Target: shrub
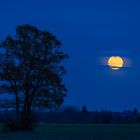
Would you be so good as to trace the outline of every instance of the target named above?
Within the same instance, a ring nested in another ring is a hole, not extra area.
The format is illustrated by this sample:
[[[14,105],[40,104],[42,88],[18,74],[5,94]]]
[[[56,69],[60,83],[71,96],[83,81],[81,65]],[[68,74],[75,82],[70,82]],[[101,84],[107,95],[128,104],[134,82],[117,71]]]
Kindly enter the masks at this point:
[[[35,124],[37,121],[37,116],[34,114],[23,114],[23,113],[19,115],[15,118],[12,118],[8,120],[5,122],[4,121],[3,131],[7,132],[11,131],[9,132],[25,131],[33,131],[35,126]]]

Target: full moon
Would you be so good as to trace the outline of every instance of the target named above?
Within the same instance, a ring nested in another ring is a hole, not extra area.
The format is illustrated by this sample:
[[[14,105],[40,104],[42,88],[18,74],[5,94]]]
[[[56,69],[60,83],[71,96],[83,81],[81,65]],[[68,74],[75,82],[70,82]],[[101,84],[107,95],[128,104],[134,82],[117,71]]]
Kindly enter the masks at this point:
[[[119,56],[111,56],[108,60],[108,64],[111,68],[113,70],[119,70],[122,66],[123,68],[123,59]]]

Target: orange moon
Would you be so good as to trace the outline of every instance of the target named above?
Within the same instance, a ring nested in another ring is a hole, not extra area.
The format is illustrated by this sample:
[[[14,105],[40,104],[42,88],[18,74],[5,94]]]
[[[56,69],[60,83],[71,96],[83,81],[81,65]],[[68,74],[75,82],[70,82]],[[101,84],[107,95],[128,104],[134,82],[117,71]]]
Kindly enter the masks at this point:
[[[118,56],[111,56],[108,60],[108,64],[111,68],[113,70],[119,70],[122,66],[123,68],[123,62],[124,64],[122,57]]]

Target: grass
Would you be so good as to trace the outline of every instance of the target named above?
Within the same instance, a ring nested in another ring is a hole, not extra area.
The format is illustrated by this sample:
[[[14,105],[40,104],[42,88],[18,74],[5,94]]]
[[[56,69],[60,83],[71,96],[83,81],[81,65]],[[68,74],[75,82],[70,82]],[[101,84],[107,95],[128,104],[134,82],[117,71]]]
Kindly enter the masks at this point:
[[[100,133],[103,134],[108,134],[112,133],[113,134],[140,134],[140,125],[138,124],[131,124],[115,125],[109,124],[111,125],[99,124],[95,125],[91,124],[62,124],[60,125],[56,124],[52,124],[50,125],[43,125],[38,127],[37,130],[37,131],[44,132],[52,133],[56,132],[63,133],[85,133],[100,134]]]
[[[47,125],[40,125],[39,128],[38,126],[34,132],[29,133],[0,133],[0,140],[41,140],[39,139],[44,140],[140,140],[140,125],[117,125],[92,125],[82,124],[84,125],[78,124],[51,124]]]

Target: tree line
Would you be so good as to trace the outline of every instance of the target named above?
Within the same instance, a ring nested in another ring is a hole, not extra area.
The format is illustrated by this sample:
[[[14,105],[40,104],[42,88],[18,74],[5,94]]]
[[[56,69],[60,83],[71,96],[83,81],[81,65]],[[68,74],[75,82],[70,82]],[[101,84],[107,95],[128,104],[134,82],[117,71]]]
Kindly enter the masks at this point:
[[[49,111],[34,112],[35,114],[33,118],[31,119],[35,119],[35,116],[38,116],[36,121],[39,123],[47,123],[45,124],[52,123],[56,123],[60,124],[64,123],[79,124],[136,124],[140,123],[140,114],[136,108],[132,110],[130,110],[119,112],[108,111],[104,110],[100,111],[88,111],[87,107],[85,106],[83,106],[81,110],[78,110],[76,107],[70,106],[66,107],[65,107],[62,109],[57,111],[53,110]],[[1,123],[6,122],[8,121],[6,120],[10,120],[16,116],[15,112],[13,111],[8,111],[2,112],[1,110],[0,115],[0,119]]]

